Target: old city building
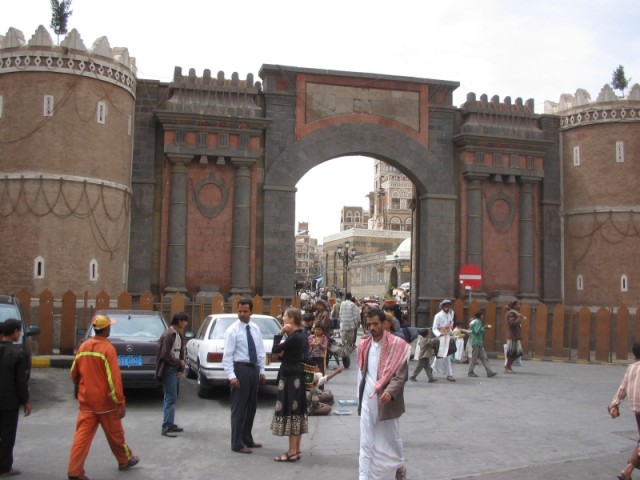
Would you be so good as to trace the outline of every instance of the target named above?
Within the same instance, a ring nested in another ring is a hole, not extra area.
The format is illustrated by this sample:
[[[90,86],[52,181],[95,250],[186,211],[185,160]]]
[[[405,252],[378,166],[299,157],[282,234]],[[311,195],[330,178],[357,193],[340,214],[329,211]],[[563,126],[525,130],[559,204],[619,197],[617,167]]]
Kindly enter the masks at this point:
[[[640,99],[636,85],[625,100],[604,91],[594,103],[581,91],[557,107],[557,112],[535,113],[532,100],[470,95],[458,109],[451,101],[458,82],[263,64],[258,77],[188,72],[176,67],[172,82],[137,79],[134,62],[125,48],[112,48],[104,36],[87,49],[75,29],[57,47],[42,27],[28,40],[15,28],[0,38],[0,131],[2,175],[0,185],[1,291],[30,290],[35,295],[47,287],[58,298],[69,289],[79,292],[186,293],[192,295],[213,285],[224,294],[291,295],[296,268],[295,185],[309,170],[328,159],[357,154],[372,157],[390,168],[387,182],[406,182],[394,176],[401,173],[412,186],[412,196],[374,196],[373,217],[412,237],[410,276],[418,316],[428,300],[458,294],[457,270],[470,262],[483,268],[482,296],[512,295],[543,302],[637,304],[640,299],[640,280],[634,276],[638,200],[635,185],[640,119]],[[411,216],[398,215],[410,206]]]

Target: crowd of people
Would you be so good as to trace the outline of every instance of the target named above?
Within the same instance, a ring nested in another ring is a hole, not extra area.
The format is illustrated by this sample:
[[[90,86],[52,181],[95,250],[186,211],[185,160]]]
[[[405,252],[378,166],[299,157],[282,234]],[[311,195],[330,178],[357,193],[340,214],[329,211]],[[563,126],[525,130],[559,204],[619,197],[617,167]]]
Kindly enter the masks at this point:
[[[474,370],[478,362],[484,367],[487,378],[495,377],[484,349],[484,332],[492,325],[485,325],[483,309],[473,312],[466,328],[455,320],[451,300],[443,300],[430,328],[415,328],[407,325],[407,315],[396,305],[383,306],[371,301],[359,302],[346,292],[343,301],[332,307],[321,297],[302,310],[290,306],[282,315],[280,333],[274,337],[272,357],[280,360],[275,407],[271,422],[272,435],[288,438],[287,449],[273,460],[277,462],[297,462],[303,458],[302,436],[309,431],[309,415],[328,415],[333,395],[323,386],[345,368],[340,366],[327,374],[327,357],[333,332],[340,333],[339,353],[348,357],[357,347],[357,402],[360,419],[359,480],[407,479],[398,418],[405,412],[404,389],[406,380],[415,381],[423,369],[430,383],[435,382],[434,371],[453,383],[452,352],[462,348],[468,351],[468,377],[478,377]],[[69,458],[68,475],[69,480],[87,480],[84,466],[97,426],[102,428],[120,470],[130,469],[140,461],[126,442],[122,422],[126,409],[116,352],[108,340],[113,319],[97,314],[92,320],[95,336],[80,346],[70,371],[80,408]],[[231,451],[248,455],[263,445],[254,440],[252,433],[257,404],[259,385],[265,381],[264,373],[266,354],[258,326],[252,322],[253,304],[250,299],[241,299],[237,307],[238,320],[226,330],[223,366],[229,380],[231,419]],[[0,379],[3,387],[0,396],[0,476],[13,476],[21,473],[13,467],[13,451],[20,407],[27,417],[31,412],[26,372],[27,360],[23,351],[13,345],[22,334],[20,321],[7,319],[0,330]],[[178,381],[184,370],[184,333],[189,321],[188,313],[178,312],[172,319],[171,324],[160,340],[156,376],[162,383],[164,395],[161,435],[171,438],[184,430],[174,423]],[[619,404],[627,396],[640,432],[640,343],[634,343],[633,350],[636,360],[628,369],[608,408],[612,419],[620,415]],[[522,324],[527,318],[519,312],[519,303],[515,300],[508,304],[505,316],[507,335],[504,373],[512,374],[514,362],[522,356]],[[627,480],[635,468],[640,468],[640,449],[636,447],[617,478]],[[414,340],[417,344],[413,374],[409,375],[409,361]]]

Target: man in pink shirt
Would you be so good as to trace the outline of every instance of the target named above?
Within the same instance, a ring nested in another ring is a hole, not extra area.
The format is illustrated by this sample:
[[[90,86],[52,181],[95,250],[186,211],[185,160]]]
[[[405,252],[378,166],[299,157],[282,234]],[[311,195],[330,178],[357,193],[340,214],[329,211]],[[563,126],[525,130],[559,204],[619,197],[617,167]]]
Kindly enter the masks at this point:
[[[632,349],[636,361],[628,367],[621,383],[608,408],[610,414],[612,418],[616,418],[620,415],[619,408],[620,402],[627,396],[630,408],[634,412],[639,433],[640,433],[640,343],[634,343]],[[628,460],[626,466],[617,477],[620,480],[629,480],[635,467],[640,469],[640,449],[636,447]]]

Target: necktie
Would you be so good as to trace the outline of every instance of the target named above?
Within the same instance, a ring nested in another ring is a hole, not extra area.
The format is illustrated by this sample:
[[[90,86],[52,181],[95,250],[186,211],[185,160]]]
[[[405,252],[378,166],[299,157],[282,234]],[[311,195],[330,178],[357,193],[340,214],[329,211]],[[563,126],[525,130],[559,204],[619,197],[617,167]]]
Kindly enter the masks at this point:
[[[257,364],[258,360],[257,359],[257,354],[255,345],[254,340],[251,334],[249,325],[246,325],[246,329],[247,339],[249,354],[249,361],[254,364]]]

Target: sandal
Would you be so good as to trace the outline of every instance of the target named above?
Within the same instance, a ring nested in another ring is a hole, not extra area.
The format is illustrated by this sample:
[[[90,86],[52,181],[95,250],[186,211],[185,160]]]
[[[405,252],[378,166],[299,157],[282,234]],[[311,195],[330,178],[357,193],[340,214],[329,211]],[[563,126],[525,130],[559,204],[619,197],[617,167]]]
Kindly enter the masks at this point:
[[[276,457],[274,457],[274,461],[279,462],[294,462],[298,461],[298,457],[296,453],[291,455],[290,456],[288,452],[286,452],[281,455]]]
[[[396,470],[396,477],[395,475],[396,480],[406,480],[406,467],[404,466]]]
[[[447,376],[446,379],[451,382],[455,382],[456,381],[454,377],[452,376]]]

